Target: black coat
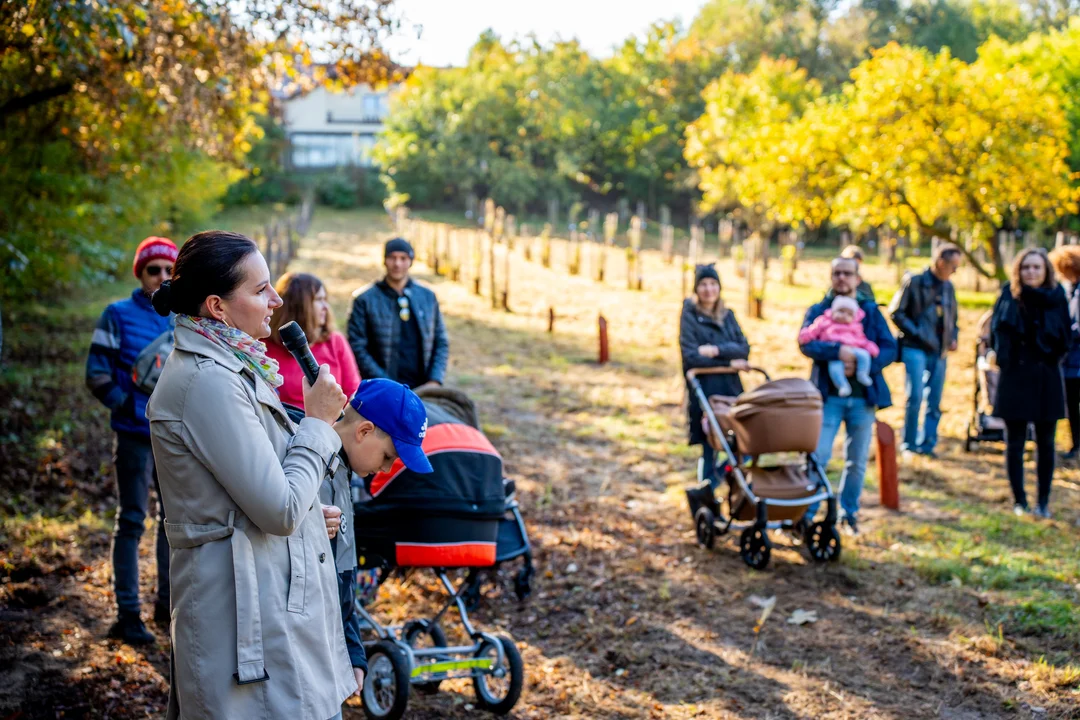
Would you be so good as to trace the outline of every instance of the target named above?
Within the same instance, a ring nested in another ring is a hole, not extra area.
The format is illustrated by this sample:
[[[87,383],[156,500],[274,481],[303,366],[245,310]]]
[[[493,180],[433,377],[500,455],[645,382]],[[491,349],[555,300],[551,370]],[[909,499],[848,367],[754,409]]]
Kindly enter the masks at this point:
[[[1013,296],[1007,282],[994,306],[991,322],[991,346],[996,353],[1001,373],[994,405],[994,415],[1008,421],[1051,422],[1065,417],[1064,385],[1061,362],[1069,346],[1071,334],[1066,295],[1059,285],[1051,290],[1024,288],[1019,302]]]
[[[899,347],[915,347],[929,354],[944,357],[952,343],[958,339],[958,311],[954,288],[951,282],[944,281],[941,288],[944,336],[939,334],[937,310],[934,299],[935,279],[932,270],[928,269],[919,275],[907,274],[903,279],[901,285],[889,306],[891,317],[899,332]]]
[[[687,298],[684,302],[680,323],[680,344],[684,379],[687,371],[694,368],[728,367],[733,359],[748,359],[750,347],[733,313],[729,309],[721,324],[699,312],[693,300]],[[743,389],[738,374],[704,376],[698,377],[706,396],[718,395],[735,396],[740,394]],[[689,396],[688,412],[689,420],[689,445],[705,443],[705,435],[701,427],[703,413],[694,393],[687,384]],[[714,345],[720,350],[717,358],[708,358],[698,354],[698,348],[703,345]]]

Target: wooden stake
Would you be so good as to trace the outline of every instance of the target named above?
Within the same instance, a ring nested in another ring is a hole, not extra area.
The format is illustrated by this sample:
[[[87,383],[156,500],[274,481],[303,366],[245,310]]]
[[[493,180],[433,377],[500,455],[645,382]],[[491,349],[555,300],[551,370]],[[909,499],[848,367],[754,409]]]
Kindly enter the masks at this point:
[[[599,355],[598,360],[601,365],[606,364],[609,360],[608,328],[607,321],[601,313],[598,317],[599,345]]]

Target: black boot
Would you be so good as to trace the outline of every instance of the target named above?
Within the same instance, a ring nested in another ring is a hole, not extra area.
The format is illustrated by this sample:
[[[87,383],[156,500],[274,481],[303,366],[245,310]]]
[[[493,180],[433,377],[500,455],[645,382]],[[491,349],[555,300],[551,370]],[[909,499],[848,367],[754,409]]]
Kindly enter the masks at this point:
[[[109,630],[109,636],[122,640],[129,645],[148,645],[156,642],[156,638],[145,626],[138,612],[127,612],[121,611],[117,620]]]
[[[154,622],[167,628],[168,628],[171,618],[170,604],[168,600],[162,601],[160,600],[155,603],[155,608],[153,618]]]

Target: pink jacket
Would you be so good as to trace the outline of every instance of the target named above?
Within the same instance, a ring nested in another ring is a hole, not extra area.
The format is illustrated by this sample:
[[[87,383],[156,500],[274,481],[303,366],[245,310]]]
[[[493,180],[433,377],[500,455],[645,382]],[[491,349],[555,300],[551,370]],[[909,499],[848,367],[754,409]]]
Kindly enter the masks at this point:
[[[798,341],[800,345],[814,340],[837,343],[866,350],[873,357],[877,357],[879,353],[879,346],[866,338],[862,324],[865,314],[861,309],[857,311],[854,322],[846,324],[837,323],[832,320],[832,310],[828,309],[809,326],[801,330],[798,337]]]
[[[345,337],[340,333],[335,331],[324,341],[311,345],[310,349],[317,363],[329,365],[332,373],[346,395],[351,399],[361,381],[360,375],[355,358]],[[296,361],[283,346],[269,339],[265,340],[268,356],[278,361],[284,384],[277,390],[281,401],[303,408],[302,371]]]

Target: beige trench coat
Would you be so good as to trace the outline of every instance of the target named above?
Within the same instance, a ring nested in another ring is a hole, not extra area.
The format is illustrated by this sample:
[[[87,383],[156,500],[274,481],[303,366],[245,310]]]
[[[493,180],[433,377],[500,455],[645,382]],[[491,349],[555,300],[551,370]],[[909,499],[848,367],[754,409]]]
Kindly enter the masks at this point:
[[[171,552],[173,674],[168,719],[277,718],[284,720],[329,720],[357,687],[344,642],[334,561],[317,495],[323,477],[341,444],[333,429],[321,420],[306,418],[297,426],[288,419],[273,388],[252,374],[229,349],[181,326],[175,331],[175,349],[166,363],[147,409]]]

